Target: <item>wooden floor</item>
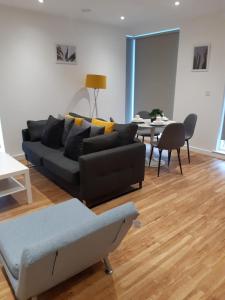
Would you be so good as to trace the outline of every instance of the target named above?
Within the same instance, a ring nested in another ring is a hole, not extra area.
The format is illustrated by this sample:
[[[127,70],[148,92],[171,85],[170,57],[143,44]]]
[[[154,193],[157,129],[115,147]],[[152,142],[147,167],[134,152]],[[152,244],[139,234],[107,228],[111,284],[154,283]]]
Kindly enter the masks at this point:
[[[191,300],[220,299],[225,300],[225,162],[198,154],[192,154],[192,163],[188,166],[186,152],[182,152],[184,176],[180,175],[175,156],[170,170],[163,166],[160,179],[156,177],[156,169],[146,168],[146,177],[143,189],[109,202],[94,209],[97,214],[129,201],[133,201],[140,212],[140,226],[133,227],[121,245],[110,257],[114,272],[111,277],[104,274],[102,262],[94,266],[41,296],[40,300],[75,300],[102,299],[113,300],[117,299],[136,300],[148,299],[155,300],[176,300],[187,299]],[[32,168],[31,177],[34,202],[31,206],[26,205],[24,194],[19,195],[16,200],[12,198],[0,199],[0,221],[67,200],[70,196]],[[8,300],[15,299],[4,274],[0,271],[0,299]]]

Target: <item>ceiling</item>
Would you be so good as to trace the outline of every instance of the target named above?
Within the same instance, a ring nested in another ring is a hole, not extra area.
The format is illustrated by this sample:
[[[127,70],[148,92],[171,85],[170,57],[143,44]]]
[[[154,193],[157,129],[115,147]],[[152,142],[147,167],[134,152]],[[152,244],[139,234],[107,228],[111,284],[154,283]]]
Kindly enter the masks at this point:
[[[153,25],[162,24],[179,24],[181,20],[183,20],[218,12],[221,11],[225,11],[225,0],[180,0],[180,6],[176,7],[174,4],[175,0],[45,0],[45,4],[41,4],[36,0],[0,0],[0,4],[37,11],[63,16],[76,19],[82,19],[107,24],[122,26],[134,30],[144,24],[149,24]],[[122,14],[127,18],[123,21],[119,20]],[[82,12],[82,9],[91,9],[91,12]]]

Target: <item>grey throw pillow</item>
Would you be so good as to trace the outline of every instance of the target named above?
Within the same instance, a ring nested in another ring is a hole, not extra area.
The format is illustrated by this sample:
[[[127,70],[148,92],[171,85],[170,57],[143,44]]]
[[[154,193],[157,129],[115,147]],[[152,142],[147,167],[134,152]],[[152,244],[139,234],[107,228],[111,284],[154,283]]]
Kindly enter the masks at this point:
[[[72,128],[74,124],[74,120],[73,119],[65,118],[64,129],[62,137],[62,145],[65,146],[66,140],[68,136],[70,131]]]
[[[82,127],[87,128],[91,127],[90,137],[94,137],[99,135],[104,134],[105,130],[105,127],[101,127],[92,125],[91,123],[85,120],[84,120],[82,124]]]
[[[61,147],[62,136],[64,128],[64,124],[65,120],[61,120],[57,119],[52,116],[49,116],[48,120],[44,128],[41,139],[42,143],[43,144],[51,148],[55,148],[56,149]]]
[[[64,156],[65,156],[74,160],[78,161],[80,155],[82,155],[83,143],[83,139],[87,138],[90,136],[90,132],[91,128],[83,128],[74,124],[66,140],[65,147]]]
[[[41,140],[42,134],[44,129],[47,122],[47,120],[32,121],[30,120],[28,121],[27,122],[27,127],[29,131],[30,139],[32,142]]]
[[[137,124],[131,123],[129,124],[115,124],[115,128],[114,130],[119,133],[120,146],[125,145],[133,143],[135,137],[137,133],[138,128]]]

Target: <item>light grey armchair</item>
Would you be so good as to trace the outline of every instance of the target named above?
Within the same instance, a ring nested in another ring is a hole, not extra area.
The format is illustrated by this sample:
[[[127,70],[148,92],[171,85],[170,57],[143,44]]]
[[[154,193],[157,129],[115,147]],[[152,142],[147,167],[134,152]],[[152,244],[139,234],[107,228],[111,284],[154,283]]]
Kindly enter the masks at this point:
[[[11,220],[0,223],[0,259],[13,288],[16,297],[20,300],[25,300],[37,296],[60,283],[66,280],[101,260],[104,262],[106,272],[110,274],[113,272],[109,262],[108,255],[119,245],[131,226],[134,219],[138,216],[138,212],[132,203],[130,203],[120,206],[98,216],[77,200],[73,199],[58,205],[51,206],[40,211]]]

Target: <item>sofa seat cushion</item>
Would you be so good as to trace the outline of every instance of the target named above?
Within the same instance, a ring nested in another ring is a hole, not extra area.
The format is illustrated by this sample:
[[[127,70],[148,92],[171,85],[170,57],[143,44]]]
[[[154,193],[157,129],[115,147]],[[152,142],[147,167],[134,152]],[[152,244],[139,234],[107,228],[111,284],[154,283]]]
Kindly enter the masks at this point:
[[[43,157],[49,155],[51,155],[55,153],[62,152],[63,150],[63,148],[59,149],[55,150],[57,149],[50,148],[44,145],[39,141],[40,142],[31,142],[27,141],[29,142],[23,142],[22,146],[23,150],[28,156],[29,160],[32,160],[30,161],[38,166],[39,166],[43,164]]]
[[[65,157],[63,152],[57,151],[59,152],[53,153],[48,154],[50,155],[45,155],[43,159],[43,164],[46,169],[51,173],[58,176],[60,178],[69,183],[76,184],[74,185],[79,185],[80,172],[79,163],[66,157]]]
[[[73,199],[63,203],[46,208],[34,213],[11,220],[0,223],[0,254],[14,278],[18,279],[19,275],[20,265],[23,250],[45,240],[48,240],[57,235],[62,235],[69,230],[77,227],[96,217],[94,213],[86,207],[78,200]]]

